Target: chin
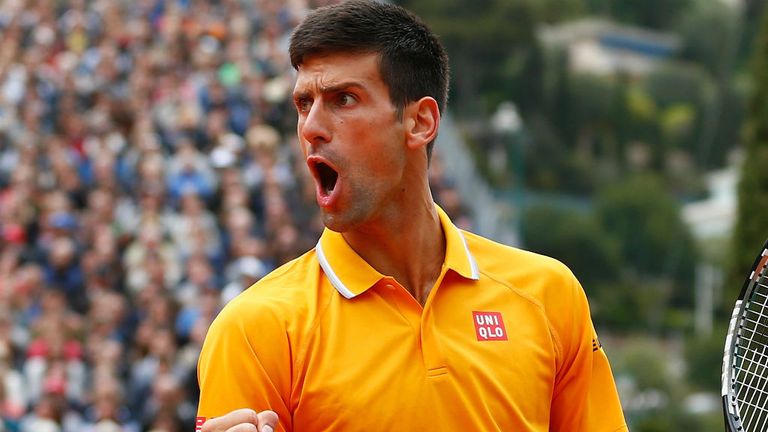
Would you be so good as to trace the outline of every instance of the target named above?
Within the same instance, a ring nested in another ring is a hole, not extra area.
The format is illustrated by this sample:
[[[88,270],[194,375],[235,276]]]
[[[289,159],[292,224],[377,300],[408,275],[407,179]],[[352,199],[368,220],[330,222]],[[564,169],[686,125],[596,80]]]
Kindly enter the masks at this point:
[[[369,219],[363,215],[348,210],[343,212],[333,212],[323,211],[321,208],[323,223],[327,228],[333,231],[341,233],[351,231],[365,224],[365,222]]]
[[[336,232],[343,233],[349,229],[350,224],[343,222],[339,216],[340,215],[332,214],[323,211],[322,216],[323,222],[326,228]]]
[[[375,202],[371,200],[371,197],[363,195],[361,198],[354,200],[352,205],[340,205],[330,208],[320,208],[324,225],[330,230],[341,233],[347,232],[358,229],[375,222]]]

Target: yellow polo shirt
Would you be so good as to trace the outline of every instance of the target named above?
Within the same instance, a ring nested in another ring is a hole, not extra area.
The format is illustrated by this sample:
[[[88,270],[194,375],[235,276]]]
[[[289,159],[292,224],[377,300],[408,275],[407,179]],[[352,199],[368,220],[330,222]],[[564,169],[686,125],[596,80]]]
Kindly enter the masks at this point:
[[[446,242],[446,256],[442,271],[423,308],[395,279],[378,273],[349,247],[341,235],[326,229],[314,250],[279,268],[231,301],[212,324],[200,355],[198,373],[201,392],[197,423],[242,407],[277,411],[280,431],[567,431],[611,432],[627,430],[608,361],[594,331],[583,289],[568,269],[556,260],[499,244],[461,230],[438,208]]]

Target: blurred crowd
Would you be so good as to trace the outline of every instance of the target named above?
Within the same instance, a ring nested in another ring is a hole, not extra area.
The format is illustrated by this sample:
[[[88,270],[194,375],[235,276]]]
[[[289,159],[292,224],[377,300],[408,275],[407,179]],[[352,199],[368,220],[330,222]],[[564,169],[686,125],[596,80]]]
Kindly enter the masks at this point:
[[[290,95],[294,74],[286,54],[290,32],[308,9],[324,3],[307,0],[0,0],[0,432],[111,431],[188,431],[193,427],[197,401],[196,360],[205,332],[221,306],[277,266],[312,248],[323,229],[314,201],[314,188],[296,144],[295,121]],[[435,197],[462,227],[472,222],[451,182],[442,169],[437,149],[430,176]]]

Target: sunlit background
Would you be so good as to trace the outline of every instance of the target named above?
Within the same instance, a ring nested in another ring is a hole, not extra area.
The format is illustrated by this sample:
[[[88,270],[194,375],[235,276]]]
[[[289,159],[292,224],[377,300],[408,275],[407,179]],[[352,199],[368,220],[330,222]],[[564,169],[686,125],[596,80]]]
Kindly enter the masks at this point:
[[[268,271],[313,247],[322,228],[314,203],[314,189],[297,152],[294,115],[289,96],[294,74],[287,57],[287,37],[309,8],[329,2],[305,0],[0,0],[0,420],[1,432],[94,431],[188,431],[193,426],[198,394],[195,369],[200,343],[220,307]],[[434,196],[459,225],[503,242],[554,256],[571,266],[587,291],[595,323],[613,368],[631,431],[722,431],[719,384],[726,321],[751,261],[768,236],[768,58],[768,19],[759,0],[402,0],[437,32],[450,53],[453,82],[430,176]]]

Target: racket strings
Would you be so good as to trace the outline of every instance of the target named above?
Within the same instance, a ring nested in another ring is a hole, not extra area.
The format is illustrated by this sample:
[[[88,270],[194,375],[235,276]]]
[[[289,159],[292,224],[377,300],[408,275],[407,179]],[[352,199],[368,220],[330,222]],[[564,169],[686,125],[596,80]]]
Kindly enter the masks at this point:
[[[741,420],[748,431],[764,430],[765,423],[768,419],[768,409],[765,408],[768,401],[768,393],[764,389],[768,380],[765,375],[766,365],[768,365],[768,356],[765,345],[759,352],[753,349],[742,351],[737,359],[739,364],[736,368],[737,396],[739,403]]]
[[[735,392],[739,407],[740,419],[745,431],[763,431],[768,430],[768,377],[768,287],[766,283],[765,268],[759,278],[753,286],[752,292],[744,307],[737,334],[734,354],[736,360],[732,363],[733,373],[732,385]]]

